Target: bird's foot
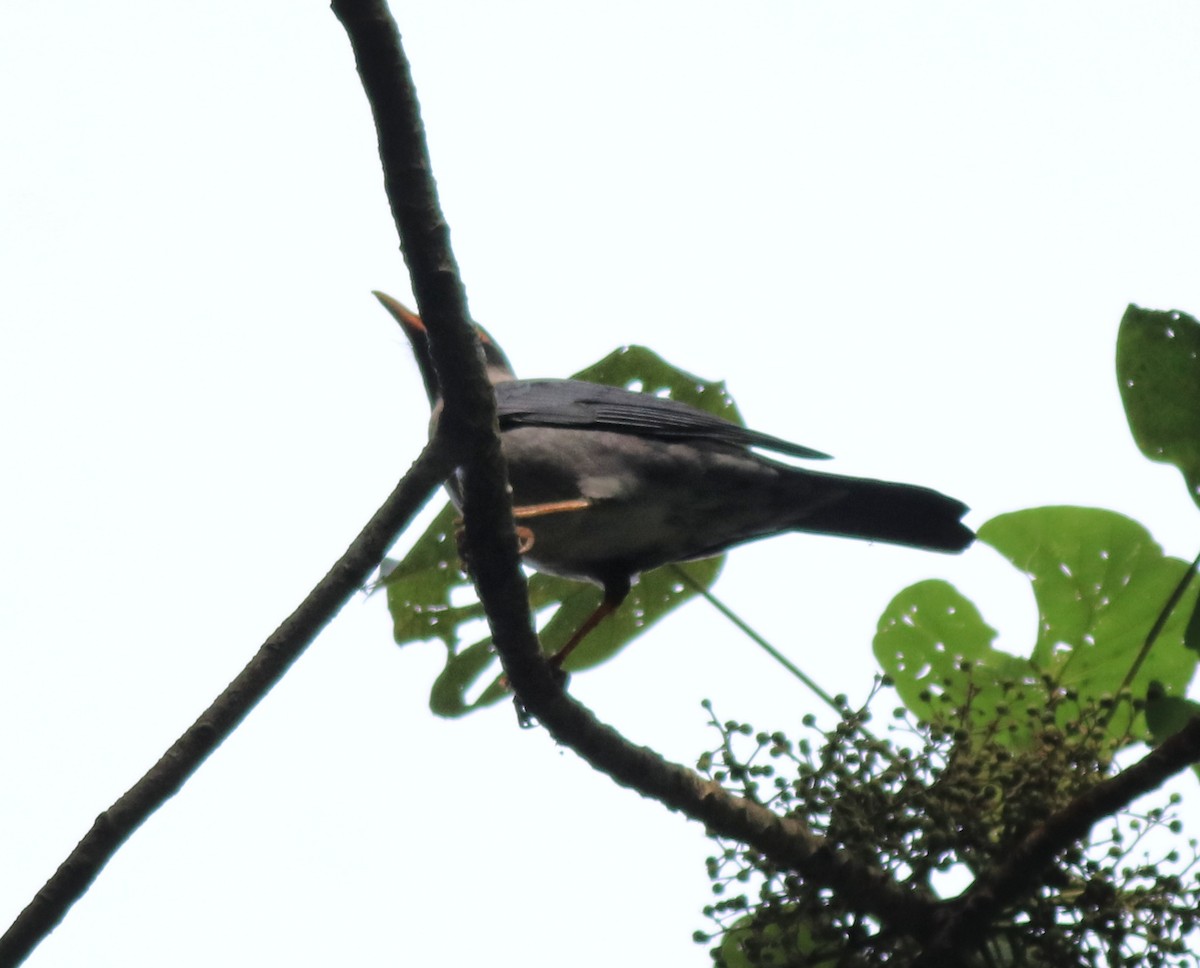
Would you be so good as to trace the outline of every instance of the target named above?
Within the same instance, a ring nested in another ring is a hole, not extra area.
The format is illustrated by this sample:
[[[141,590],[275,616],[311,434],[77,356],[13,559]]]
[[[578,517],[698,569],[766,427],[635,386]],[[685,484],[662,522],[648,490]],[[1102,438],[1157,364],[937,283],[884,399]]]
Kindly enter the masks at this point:
[[[535,727],[538,723],[536,717],[530,712],[525,704],[518,696],[514,695],[513,702],[520,727],[526,729]],[[569,674],[557,666],[552,665],[553,673],[561,688],[566,689],[569,679]],[[507,676],[502,676],[501,681],[506,688],[511,690],[511,685],[508,681]]]
[[[471,577],[469,553],[465,537],[465,530],[461,518],[456,520],[454,535],[460,568],[464,575]],[[534,546],[535,538],[533,530],[522,525],[517,525],[515,530],[518,544],[518,553],[523,556]]]
[[[514,521],[518,521],[563,512],[587,509],[592,506],[591,500],[586,498],[579,498],[560,501],[514,507],[513,512]],[[470,575],[470,561],[465,539],[463,520],[460,516],[455,522],[455,539],[461,568],[465,575]],[[516,530],[519,554],[524,555],[531,550],[535,542],[535,535],[531,528],[518,524]]]

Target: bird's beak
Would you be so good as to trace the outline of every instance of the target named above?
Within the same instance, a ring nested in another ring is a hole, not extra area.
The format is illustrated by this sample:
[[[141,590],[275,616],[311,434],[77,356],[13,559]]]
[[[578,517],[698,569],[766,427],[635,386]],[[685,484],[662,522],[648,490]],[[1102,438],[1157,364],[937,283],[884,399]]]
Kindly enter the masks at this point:
[[[390,296],[380,291],[373,291],[373,294],[398,323],[409,340],[424,383],[431,406],[435,404],[440,394],[439,384],[429,348],[426,328],[418,315]]]
[[[421,334],[421,339],[425,338],[426,329],[420,317],[394,298],[380,291],[373,291],[373,294],[413,340],[417,334]]]
[[[427,330],[420,317],[395,299],[379,291],[372,291],[374,295],[400,325],[411,342],[415,355],[432,402],[437,398],[439,386],[429,350]],[[514,379],[513,371],[504,354],[486,331],[476,323],[475,328],[483,350],[484,360],[489,380],[494,384]]]

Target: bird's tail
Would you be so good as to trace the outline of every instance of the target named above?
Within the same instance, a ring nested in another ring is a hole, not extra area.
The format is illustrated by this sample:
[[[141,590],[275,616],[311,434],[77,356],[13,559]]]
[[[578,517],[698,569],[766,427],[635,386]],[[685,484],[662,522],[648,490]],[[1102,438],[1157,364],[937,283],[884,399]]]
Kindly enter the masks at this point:
[[[943,552],[960,552],[972,543],[975,534],[959,520],[969,509],[961,502],[928,488],[912,485],[813,472],[806,472],[806,482],[796,484],[806,489],[807,500],[798,501],[797,506],[807,505],[803,515],[791,525],[798,530],[878,541]]]

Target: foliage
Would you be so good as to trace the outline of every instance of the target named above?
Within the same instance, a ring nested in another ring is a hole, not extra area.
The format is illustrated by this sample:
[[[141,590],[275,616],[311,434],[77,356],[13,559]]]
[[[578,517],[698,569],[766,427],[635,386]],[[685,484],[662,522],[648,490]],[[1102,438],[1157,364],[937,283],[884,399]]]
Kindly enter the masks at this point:
[[[1172,463],[1182,472],[1193,500],[1200,504],[1200,327],[1194,318],[1177,311],[1151,311],[1130,305],[1122,321],[1117,341],[1117,368],[1118,384],[1132,434],[1143,453],[1152,460]]]
[[[1110,774],[1123,747],[1165,740],[1200,712],[1200,705],[1185,697],[1200,651],[1200,613],[1193,565],[1167,556],[1141,525],[1109,510],[1052,506],[998,516],[979,528],[979,536],[1029,578],[1040,615],[1027,657],[996,649],[996,633],[972,602],[945,581],[926,581],[899,592],[879,619],[875,654],[903,703],[885,740],[868,733],[869,713],[840,704],[840,722],[816,744],[713,719],[721,745],[701,758],[700,768],[729,789],[797,819],[855,861],[873,866],[919,896],[933,900],[953,895],[1001,865],[1014,846]],[[1196,965],[1187,944],[1200,919],[1197,840],[1188,838],[1186,849],[1156,846],[1181,834],[1174,794],[1163,807],[1115,816],[1105,831],[1062,852],[1043,872],[1031,872],[1021,898],[960,952],[964,966]],[[718,842],[721,852],[707,863],[718,901],[705,911],[716,924],[714,961],[728,967],[911,965],[921,955],[917,941],[864,915],[853,896],[839,895],[773,866],[742,845]],[[1178,466],[1193,498],[1200,503],[1200,324],[1186,315],[1129,308],[1116,344],[1118,382],[1132,433],[1146,456]]]
[[[700,769],[732,791],[802,820],[834,848],[879,869],[922,897],[944,897],[1002,862],[1013,844],[1107,774],[1110,763],[1104,729],[1087,729],[1106,718],[1110,703],[1080,706],[1077,698],[1045,681],[1046,705],[1030,702],[1018,683],[1008,686],[1005,711],[992,723],[978,719],[971,708],[943,695],[934,718],[918,722],[902,707],[886,741],[868,733],[869,712],[843,704],[839,723],[822,737],[809,716],[804,725],[819,742],[753,731],[746,723],[713,721],[721,744],[700,759]],[[1106,835],[1087,849],[1075,846],[1029,883],[1024,899],[985,934],[970,940],[961,955],[963,965],[1038,965],[1087,968],[1101,964],[1188,965],[1188,940],[1197,927],[1200,884],[1196,839],[1188,840],[1185,854],[1169,848],[1152,855],[1144,844],[1148,831],[1177,835],[1182,827],[1171,814],[1179,799],[1171,796],[1166,806],[1115,818]],[[772,968],[795,965],[844,968],[910,964],[921,955],[920,944],[860,913],[853,897],[836,894],[767,863],[742,845],[718,841],[720,852],[706,862],[717,901],[705,910],[717,929],[696,939],[717,942],[712,958],[722,968]],[[1064,707],[1081,710],[1076,733],[1065,731],[1059,722]],[[1016,750],[995,739],[1012,731],[1030,740]],[[969,682],[975,669],[965,662],[961,673]],[[756,901],[748,892],[757,883]]]
[[[1154,682],[1159,695],[1181,697],[1194,674],[1197,656],[1183,645],[1187,611],[1177,609],[1160,632],[1147,659],[1127,682],[1127,673],[1156,618],[1190,568],[1186,562],[1166,556],[1144,528],[1116,512],[1076,507],[1050,507],[1020,511],[996,517],[979,528],[980,540],[995,547],[1030,580],[1039,613],[1035,643],[1029,657],[1016,657],[993,647],[997,632],[985,623],[977,607],[949,584],[932,580],[904,589],[884,610],[875,640],[875,655],[910,711],[927,718],[943,697],[963,705],[970,693],[972,712],[977,721],[994,721],[1006,683],[1021,682],[1030,702],[1048,700],[1044,683],[1078,697],[1074,704],[1061,709],[1065,723],[1076,718],[1082,705],[1094,704],[1126,688],[1144,698]],[[1113,749],[1150,736],[1145,721],[1126,706],[1106,724]],[[1194,608],[1198,590],[1187,591],[1183,605]],[[1021,724],[1012,722],[1011,741],[1022,741]],[[965,659],[971,663],[970,679],[958,669]]]

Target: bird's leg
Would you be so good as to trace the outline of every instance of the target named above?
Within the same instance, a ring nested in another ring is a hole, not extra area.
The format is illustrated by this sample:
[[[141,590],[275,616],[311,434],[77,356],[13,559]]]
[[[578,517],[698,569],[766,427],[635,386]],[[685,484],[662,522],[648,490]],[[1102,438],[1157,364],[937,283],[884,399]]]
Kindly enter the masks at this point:
[[[550,664],[559,669],[566,659],[584,639],[602,620],[617,610],[617,605],[609,602],[605,599],[601,601],[600,605],[596,608],[562,648],[550,658]]]
[[[518,521],[562,512],[587,509],[593,504],[587,497],[560,501],[514,507],[513,512],[514,520]],[[532,548],[535,542],[534,532],[531,528],[518,524],[515,529],[518,542],[518,553],[524,555]],[[464,566],[464,572],[469,573],[469,557],[466,552],[464,537],[465,533],[461,516],[455,523],[455,537],[459,557]]]
[[[592,505],[592,501],[586,497],[531,505],[516,506],[513,510],[514,519],[523,520],[562,512],[589,509]]]
[[[513,515],[515,522],[567,511],[588,509],[592,502],[585,498],[567,500],[533,505],[513,507]],[[534,531],[530,528],[518,524],[516,528],[519,553],[523,555],[531,549],[535,542]]]
[[[631,579],[625,575],[618,575],[605,581],[602,601],[574,633],[565,645],[548,660],[561,685],[565,687],[568,674],[561,668],[563,663],[572,652],[602,620],[617,610],[629,593],[631,586]],[[515,697],[518,719],[523,728],[528,728],[534,721],[519,698]],[[499,685],[506,690],[511,688],[507,675],[501,675]]]
[[[602,601],[574,633],[565,645],[548,660],[556,668],[560,668],[565,660],[602,621],[617,610],[629,593],[631,585],[628,577],[624,576],[617,580],[606,582]]]

